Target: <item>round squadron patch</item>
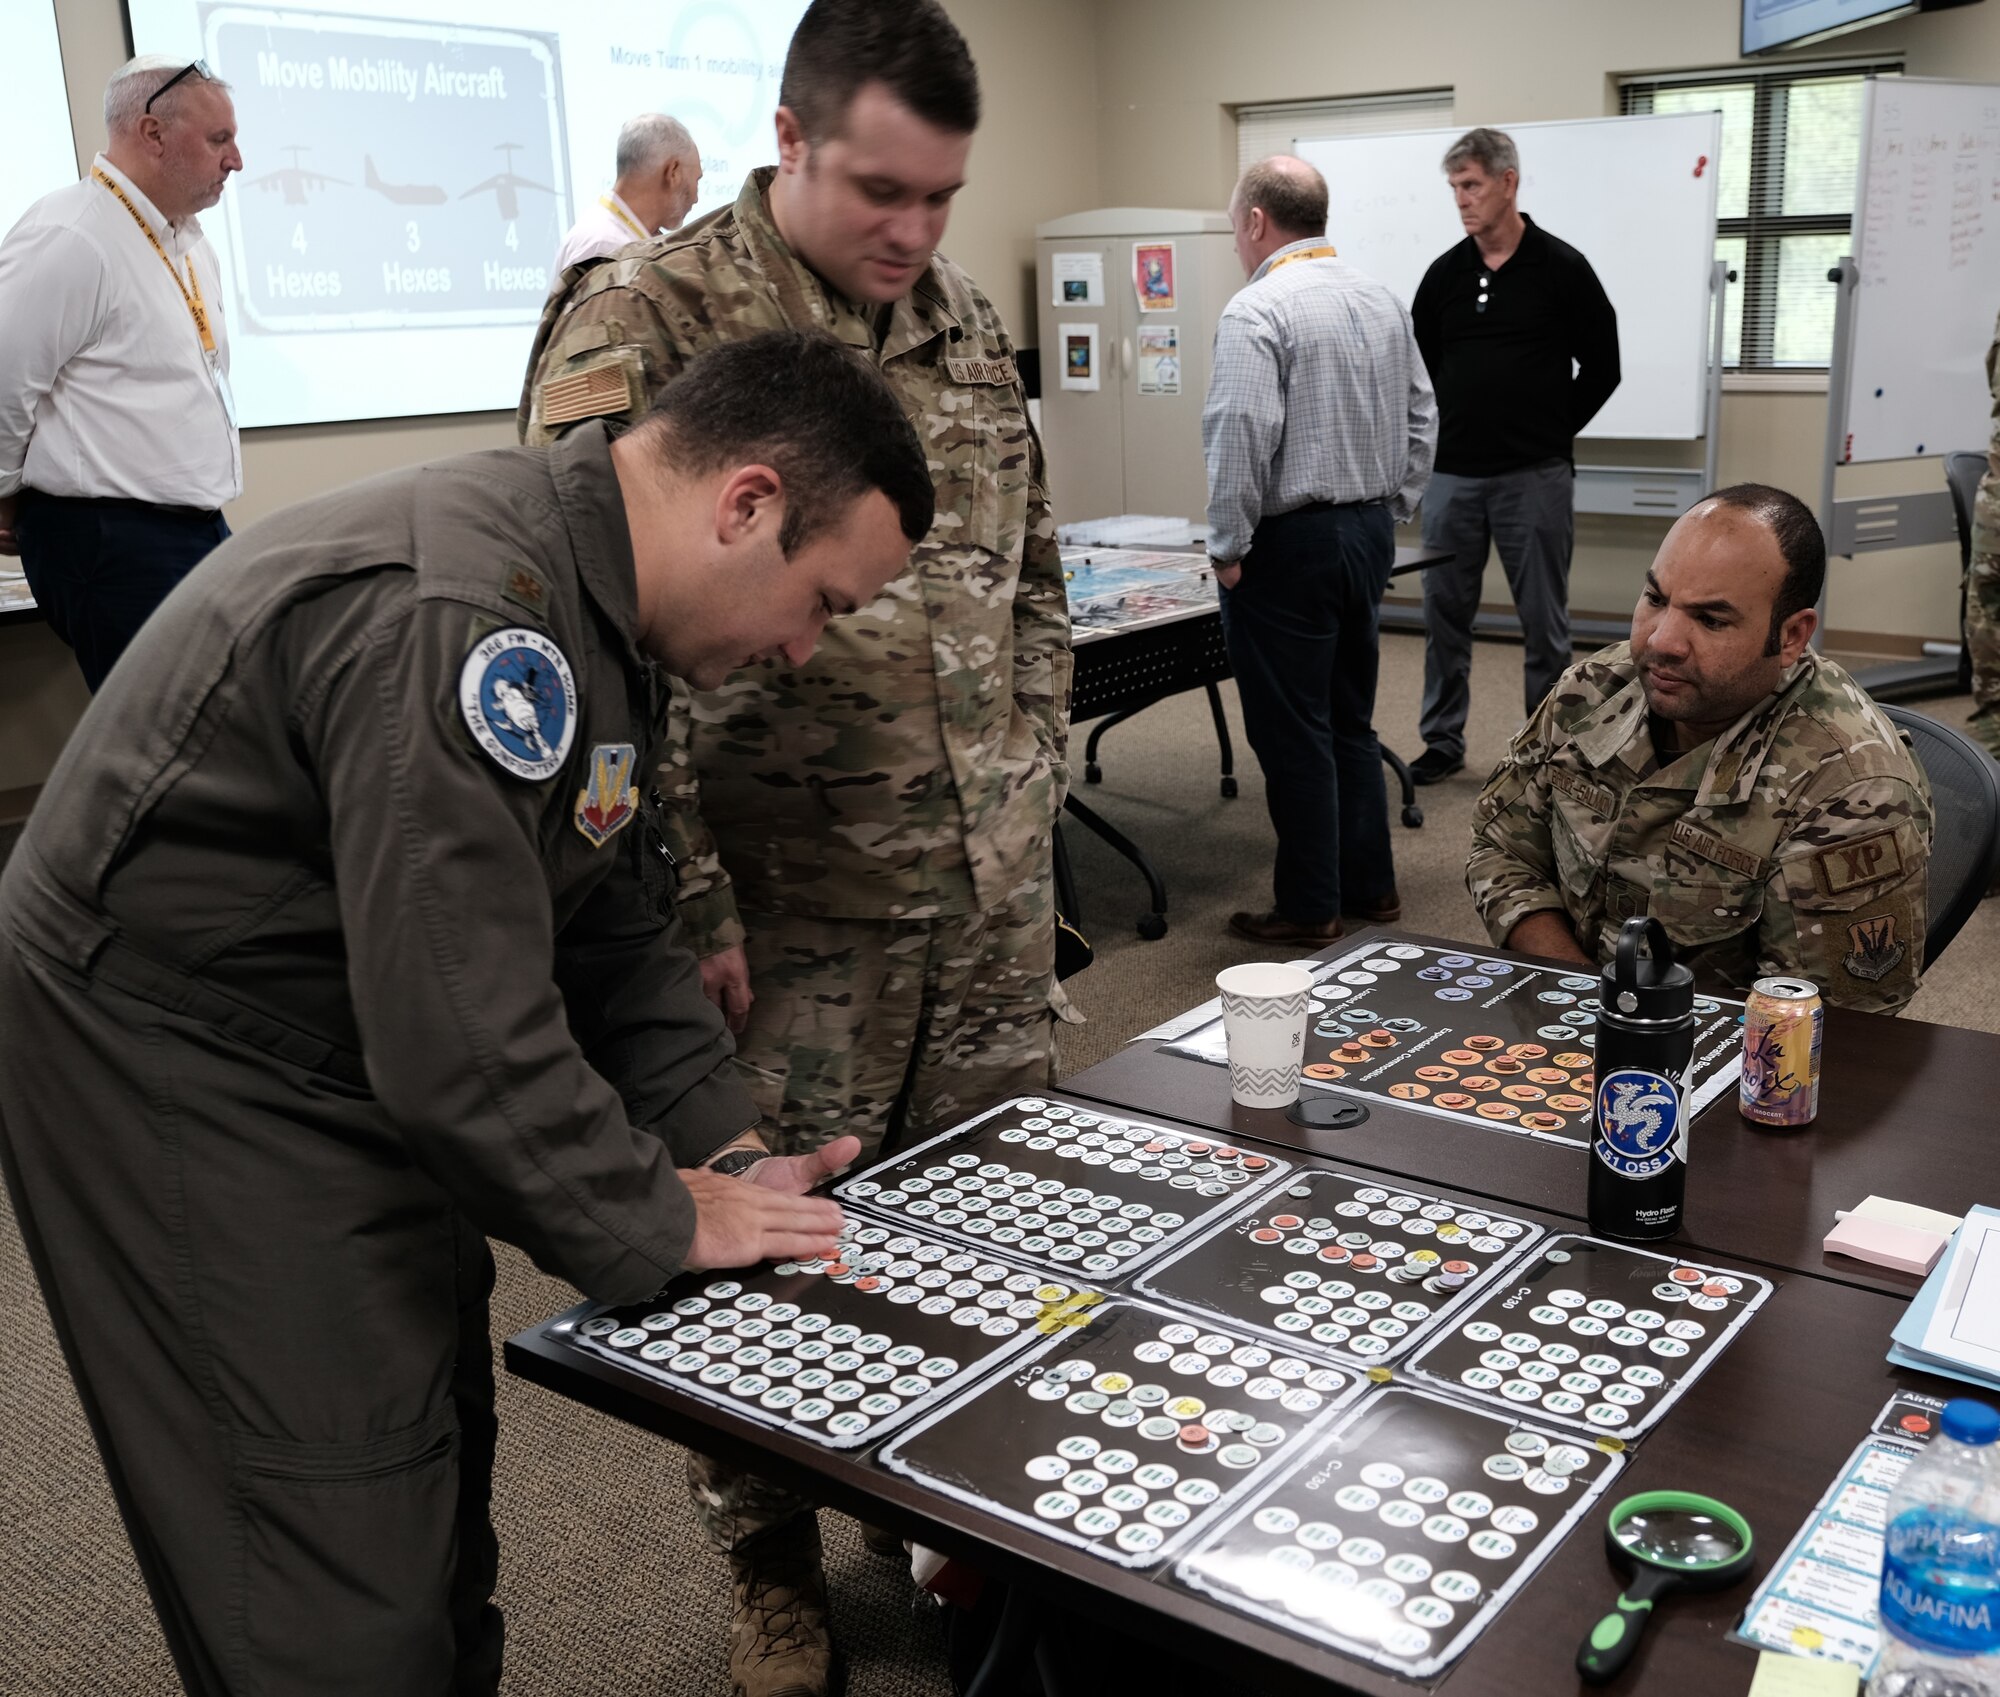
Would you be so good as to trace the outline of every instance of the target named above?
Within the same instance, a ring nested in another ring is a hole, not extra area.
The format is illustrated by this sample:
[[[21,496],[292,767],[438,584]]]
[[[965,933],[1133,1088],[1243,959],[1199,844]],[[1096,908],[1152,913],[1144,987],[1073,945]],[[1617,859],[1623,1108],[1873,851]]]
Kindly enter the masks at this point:
[[[476,744],[508,773],[533,782],[547,779],[559,772],[574,742],[577,720],[576,686],[570,664],[552,640],[538,631],[517,627],[498,630],[484,637],[467,656],[461,672],[459,699],[465,722]]]

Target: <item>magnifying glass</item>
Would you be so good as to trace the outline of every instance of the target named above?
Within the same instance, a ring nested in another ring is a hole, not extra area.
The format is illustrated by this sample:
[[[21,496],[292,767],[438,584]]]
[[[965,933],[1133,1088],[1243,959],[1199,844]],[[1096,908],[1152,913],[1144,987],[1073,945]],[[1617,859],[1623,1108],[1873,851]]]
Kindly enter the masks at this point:
[[[1628,1663],[1656,1601],[1676,1591],[1703,1591],[1725,1588],[1744,1578],[1752,1563],[1753,1535],[1749,1523],[1735,1511],[1712,1498],[1676,1491],[1653,1491],[1629,1497],[1612,1508],[1606,1530],[1606,1546],[1614,1562],[1631,1570],[1632,1577],[1613,1610],[1598,1621],[1579,1646],[1576,1669],[1588,1683],[1601,1683],[1615,1676]]]

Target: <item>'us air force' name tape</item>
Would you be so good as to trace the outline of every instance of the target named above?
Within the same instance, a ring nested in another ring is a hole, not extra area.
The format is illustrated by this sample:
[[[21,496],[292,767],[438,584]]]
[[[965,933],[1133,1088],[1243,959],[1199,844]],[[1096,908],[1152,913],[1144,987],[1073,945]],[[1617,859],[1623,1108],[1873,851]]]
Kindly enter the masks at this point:
[[[577,693],[572,667],[556,644],[542,632],[511,626],[489,633],[473,647],[462,666],[458,698],[464,720],[476,745],[507,773],[532,782],[547,780],[561,769],[573,745],[578,721]]]

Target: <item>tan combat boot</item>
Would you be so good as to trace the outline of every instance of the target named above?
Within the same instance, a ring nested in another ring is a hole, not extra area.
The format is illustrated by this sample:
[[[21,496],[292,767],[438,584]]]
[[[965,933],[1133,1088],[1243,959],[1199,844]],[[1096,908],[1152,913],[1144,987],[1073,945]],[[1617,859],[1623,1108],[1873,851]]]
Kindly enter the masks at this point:
[[[755,1539],[732,1557],[734,1611],[729,1638],[729,1663],[734,1697],[829,1697],[840,1688],[840,1670],[832,1642],[817,1518],[809,1512]]]

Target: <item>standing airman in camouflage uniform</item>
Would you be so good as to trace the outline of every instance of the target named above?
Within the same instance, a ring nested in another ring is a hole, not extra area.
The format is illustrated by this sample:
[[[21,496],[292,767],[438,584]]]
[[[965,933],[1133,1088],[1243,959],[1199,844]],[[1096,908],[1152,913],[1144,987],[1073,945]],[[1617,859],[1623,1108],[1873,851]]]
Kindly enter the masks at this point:
[[[1976,497],[1965,621],[1965,638],[1969,649],[1976,708],[1967,728],[1994,754],[2000,757],[2000,323],[1997,319],[1994,339],[1985,363],[1994,400],[1988,469],[1980,481]]]
[[[637,416],[650,394],[702,348],[777,326],[821,326],[873,359],[903,402],[929,453],[937,497],[936,526],[882,597],[834,622],[810,667],[755,666],[681,700],[662,769],[670,842],[683,870],[678,913],[731,1026],[773,1145],[794,1152],[854,1131],[869,1149],[927,1134],[997,1097],[1051,1081],[1055,986],[1051,832],[1064,792],[1070,653],[1066,604],[1040,456],[1008,338],[995,309],[963,272],[935,253],[979,116],[976,74],[962,39],[934,0],[816,0],[788,51],[777,123],[780,166],[753,172],[732,207],[567,279],[544,313],[519,420],[524,441],[546,441],[581,418]],[[737,1572],[730,1670],[741,1692],[820,1691],[831,1679],[816,1519],[795,1495],[698,1457],[690,1461],[697,1512]]]
[[[1677,523],[1648,574],[1629,643],[1614,644],[1569,669],[1514,742],[1477,802],[1467,886],[1493,941],[1525,952],[1596,965],[1610,957],[1625,918],[1648,913],[1660,919],[1706,991],[1740,997],[1758,976],[1783,973],[1812,978],[1829,1003],[1875,1011],[1898,1010],[1916,990],[1923,962],[1931,809],[1927,781],[1902,736],[1842,668],[1808,648],[1826,557],[1816,521],[1794,496],[1746,484],[1707,497]]]

